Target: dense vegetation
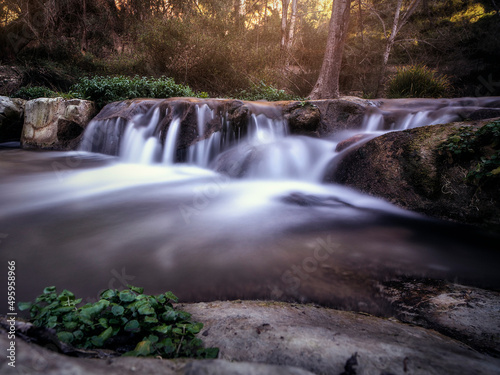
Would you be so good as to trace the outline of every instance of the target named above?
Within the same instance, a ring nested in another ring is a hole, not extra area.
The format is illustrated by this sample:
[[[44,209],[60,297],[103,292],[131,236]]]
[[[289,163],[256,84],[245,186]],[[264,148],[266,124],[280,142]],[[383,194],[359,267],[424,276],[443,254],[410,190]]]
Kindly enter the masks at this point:
[[[104,76],[123,76],[172,77],[175,83],[191,87],[194,92],[205,92],[212,96],[236,96],[243,91],[251,97],[254,90],[263,84],[271,94],[280,98],[290,95],[307,96],[316,80],[324,55],[332,1],[258,0],[201,0],[194,2],[169,0],[4,0],[0,6],[0,65],[14,66],[20,78],[14,83],[0,84],[0,94],[11,95],[23,86],[43,86],[55,91],[67,91],[83,77]],[[448,76],[455,96],[500,95],[500,68],[497,62],[500,57],[500,26],[497,2],[489,0],[421,0],[417,9],[397,34],[383,82],[395,75],[398,67],[426,65],[440,76]],[[376,94],[380,80],[382,57],[392,25],[397,1],[353,0],[347,43],[345,47],[340,80],[342,93],[371,97]],[[405,0],[402,11],[411,3]],[[282,12],[283,5],[288,6],[288,12]]]
[[[57,336],[61,341],[79,348],[90,349],[98,348],[111,349],[127,356],[160,356],[166,358],[191,357],[200,358],[217,358],[218,348],[203,348],[201,340],[194,336],[203,329],[203,324],[190,321],[190,313],[174,309],[171,302],[177,302],[177,298],[173,293],[169,292],[155,296],[145,295],[142,288],[130,286],[122,291],[109,289],[102,292],[100,301],[79,306],[83,299],[77,299],[73,293],[67,290],[57,293],[55,287],[46,287],[33,303],[20,303],[21,310],[29,309],[32,323],[36,326],[53,329],[57,332]]]

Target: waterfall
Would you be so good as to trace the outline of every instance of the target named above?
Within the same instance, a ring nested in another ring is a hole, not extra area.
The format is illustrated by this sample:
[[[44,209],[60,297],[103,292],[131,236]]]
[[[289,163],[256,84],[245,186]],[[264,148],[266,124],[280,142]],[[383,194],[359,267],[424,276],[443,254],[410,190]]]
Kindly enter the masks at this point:
[[[168,131],[166,136],[163,157],[163,163],[169,165],[174,164],[175,160],[176,152],[176,144],[180,126],[180,118],[175,118],[171,123]]]
[[[475,111],[488,110],[492,104],[486,99],[464,100],[387,100],[376,107],[369,106],[360,127],[337,132],[324,139],[289,134],[287,121],[271,105],[258,103],[247,103],[244,107],[245,116],[236,122],[226,107],[211,101],[159,101],[127,121],[119,117],[92,121],[88,126],[82,139],[80,150],[103,153],[117,156],[124,162],[131,163],[172,165],[182,163],[228,174],[233,177],[273,179],[286,179],[320,181],[328,165],[332,166],[349,148],[389,131],[404,130],[422,126],[451,122],[473,115]]]

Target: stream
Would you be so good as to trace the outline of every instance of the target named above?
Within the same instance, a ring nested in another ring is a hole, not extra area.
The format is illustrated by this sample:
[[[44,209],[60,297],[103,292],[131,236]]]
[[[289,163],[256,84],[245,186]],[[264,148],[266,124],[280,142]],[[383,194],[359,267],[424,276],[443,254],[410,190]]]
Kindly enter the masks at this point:
[[[457,120],[465,109],[488,108],[487,99],[467,105],[449,101],[391,102],[368,113],[361,128],[338,132],[323,139],[291,135],[283,117],[271,118],[256,110],[244,135],[226,121],[221,130],[213,133],[180,154],[175,146],[182,123],[174,116],[165,135],[157,130],[163,114],[155,107],[127,122],[90,122],[79,150],[66,152],[21,150],[12,145],[0,146],[0,260],[5,266],[8,260],[16,260],[16,301],[30,301],[49,285],[70,290],[88,302],[95,301],[103,289],[124,287],[128,284],[144,287],[148,295],[171,290],[184,302],[235,299],[269,299],[318,303],[328,306],[385,315],[390,313],[390,304],[378,295],[379,284],[395,278],[436,278],[493,289],[500,289],[498,236],[468,226],[436,220],[399,208],[385,201],[340,185],[322,183],[324,167],[343,154],[335,151],[337,144],[355,134],[366,133],[363,142],[385,132]],[[198,108],[198,134],[205,134],[205,123],[214,116],[209,106],[199,103]]]

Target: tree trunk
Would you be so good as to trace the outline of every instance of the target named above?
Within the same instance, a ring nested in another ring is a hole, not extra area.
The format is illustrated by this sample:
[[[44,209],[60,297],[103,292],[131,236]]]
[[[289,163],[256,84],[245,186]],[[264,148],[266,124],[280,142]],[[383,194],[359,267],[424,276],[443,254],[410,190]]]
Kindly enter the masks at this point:
[[[382,63],[376,95],[378,98],[382,93],[383,87],[388,61],[392,47],[393,47],[397,31],[400,18],[401,7],[404,0],[398,0],[394,17],[393,26],[390,34],[388,38],[387,36],[386,44],[382,59]]]
[[[292,0],[292,10],[290,22],[288,38],[287,45],[287,49],[290,51],[292,47],[294,38],[294,34],[296,21],[297,11],[297,0]]]
[[[340,96],[339,85],[339,78],[342,60],[343,49],[347,36],[350,13],[351,0],[334,0],[332,8],[332,13],[329,25],[329,30],[326,49],[321,70],[317,81],[310,95],[310,99],[316,99],[337,98]]]
[[[401,11],[403,3],[403,0],[398,0],[395,13],[394,18],[391,34],[387,37],[385,49],[382,58],[382,63],[376,95],[379,98],[382,94],[387,66],[390,54],[395,41],[396,36],[402,27],[407,23],[409,18],[414,12],[419,4],[420,4],[421,0],[412,0],[408,6],[406,11],[401,18]]]
[[[286,33],[287,25],[288,11],[289,1],[291,0],[282,0],[282,9],[281,30],[281,41],[280,45],[283,50],[286,46],[286,37],[287,37]]]

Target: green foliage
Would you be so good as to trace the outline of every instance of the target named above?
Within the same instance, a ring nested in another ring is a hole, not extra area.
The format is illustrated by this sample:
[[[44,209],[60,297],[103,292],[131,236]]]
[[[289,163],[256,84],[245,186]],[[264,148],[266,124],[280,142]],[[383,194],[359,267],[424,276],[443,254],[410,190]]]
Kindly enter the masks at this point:
[[[463,126],[458,129],[455,133],[448,137],[447,141],[440,146],[440,149],[447,151],[452,154],[453,154],[453,158],[457,160],[474,154],[475,152],[476,129],[472,127],[468,126]]]
[[[135,98],[158,98],[181,97],[194,97],[198,95],[191,89],[187,86],[176,84],[172,78],[162,76],[161,78],[143,77],[136,76],[132,78],[124,76],[105,77],[101,76],[95,76],[88,78],[83,78],[76,84],[72,86],[70,90],[73,95],[81,98],[95,101],[98,106],[102,107],[106,104],[112,102]],[[206,93],[201,93],[200,96],[206,97]]]
[[[32,323],[37,326],[55,329],[59,340],[77,347],[87,349],[98,348],[113,349],[119,351],[129,350],[122,355],[129,356],[160,356],[166,358],[191,357],[198,358],[217,358],[218,348],[203,348],[201,340],[195,336],[204,328],[202,323],[190,321],[190,314],[173,308],[171,301],[177,302],[177,298],[171,291],[155,296],[143,294],[143,289],[129,285],[127,289],[121,291],[109,289],[102,292],[100,301],[79,306],[83,299],[77,299],[72,292],[65,290],[58,294],[55,287],[47,287],[33,303],[19,303],[20,310],[29,309]]]
[[[437,98],[446,96],[449,92],[451,87],[449,80],[446,76],[438,76],[435,70],[430,69],[423,65],[413,65],[407,67],[399,68],[395,76],[389,81],[388,92],[388,98]]]
[[[51,98],[60,96],[61,95],[46,87],[40,86],[26,86],[28,87],[23,87],[16,92],[13,97],[29,100],[40,98]]]
[[[243,90],[239,92],[234,95],[235,98],[243,100],[256,101],[260,100],[273,101],[300,100],[303,99],[291,94],[290,94],[283,90],[281,90],[269,85],[267,85],[263,82],[260,82],[258,85],[254,84],[247,90]]]
[[[446,151],[452,159],[458,162],[473,160],[478,160],[476,166],[466,175],[466,181],[471,184],[480,186],[497,178],[500,177],[500,121],[495,121],[483,126],[477,131],[470,127],[461,127],[444,142],[439,149]]]

